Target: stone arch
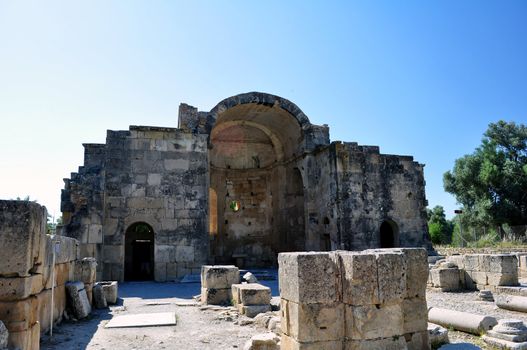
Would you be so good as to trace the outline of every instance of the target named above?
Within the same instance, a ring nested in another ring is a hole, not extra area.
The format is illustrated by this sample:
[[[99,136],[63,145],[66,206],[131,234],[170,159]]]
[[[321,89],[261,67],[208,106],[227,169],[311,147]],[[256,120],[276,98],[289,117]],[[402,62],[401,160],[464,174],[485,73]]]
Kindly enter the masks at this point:
[[[304,129],[311,125],[309,119],[297,105],[287,99],[271,94],[259,92],[248,92],[229,97],[221,101],[210,111],[210,115],[216,120],[220,114],[229,109],[238,105],[247,104],[257,104],[266,105],[270,107],[279,107],[287,112],[297,120],[300,127]]]
[[[399,230],[398,226],[394,221],[390,219],[385,219],[381,224],[379,228],[379,244],[380,248],[393,248],[399,246]]]
[[[152,226],[145,222],[140,221],[129,225],[125,232],[124,277],[125,280],[154,280],[154,258],[155,234]]]
[[[214,107],[208,116],[212,120],[209,141],[210,189],[209,196],[209,230],[211,242],[211,251],[216,264],[235,263],[242,267],[262,267],[276,264],[276,257],[279,252],[305,250],[306,244],[305,230],[304,175],[300,169],[305,147],[307,130],[311,125],[306,115],[292,102],[277,96],[263,93],[252,92],[227,98]],[[232,211],[231,203],[239,203],[239,210]]]

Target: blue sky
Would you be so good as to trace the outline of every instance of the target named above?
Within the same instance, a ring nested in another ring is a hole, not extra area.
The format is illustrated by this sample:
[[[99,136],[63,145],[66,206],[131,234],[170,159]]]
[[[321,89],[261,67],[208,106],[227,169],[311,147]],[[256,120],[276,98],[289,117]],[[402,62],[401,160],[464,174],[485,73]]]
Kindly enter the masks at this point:
[[[449,216],[456,206],[455,199],[443,191],[442,174],[453,167],[455,159],[474,150],[490,122],[501,119],[527,124],[527,2],[523,1],[229,1],[46,1],[0,1],[0,199],[29,196],[45,205],[52,214],[59,215],[60,193],[64,179],[82,163],[83,151],[81,143],[104,142],[107,129],[125,130],[130,125],[177,126],[178,103],[185,102],[207,111],[222,99],[242,92],[261,91],[283,96],[297,104],[315,124],[329,124],[332,140],[353,141],[368,145],[379,145],[383,153],[413,155],[416,160],[425,164],[426,190],[430,206],[443,205]]]

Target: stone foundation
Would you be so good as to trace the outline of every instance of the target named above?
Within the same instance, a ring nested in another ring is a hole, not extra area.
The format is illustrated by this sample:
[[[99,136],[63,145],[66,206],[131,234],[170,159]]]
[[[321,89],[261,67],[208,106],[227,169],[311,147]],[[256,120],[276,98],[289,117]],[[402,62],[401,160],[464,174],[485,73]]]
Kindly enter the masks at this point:
[[[427,326],[427,309],[425,296],[427,269],[427,255],[425,249],[384,249],[355,252],[342,251],[322,253],[307,252],[295,253],[280,253],[279,258],[279,278],[281,303],[282,349],[429,349]]]
[[[0,201],[0,245],[5,252],[9,252],[0,262],[0,318],[4,323],[9,332],[9,346],[32,350],[39,349],[40,334],[50,329],[53,261],[53,251],[56,242],[60,242],[56,251],[54,272],[55,278],[53,313],[53,322],[61,321],[66,305],[65,285],[67,281],[79,280],[85,283],[87,293],[91,295],[91,287],[95,280],[96,261],[90,259],[78,261],[78,241],[71,238],[56,235],[53,240],[46,232],[46,224],[47,214],[45,208],[33,202],[21,201]]]
[[[470,290],[486,290],[497,291],[499,286],[514,286],[518,285],[518,257],[514,254],[468,254],[464,255],[454,255],[446,257],[447,263],[440,264],[430,270],[429,283],[431,287],[439,288],[444,291],[454,291],[463,289]]]

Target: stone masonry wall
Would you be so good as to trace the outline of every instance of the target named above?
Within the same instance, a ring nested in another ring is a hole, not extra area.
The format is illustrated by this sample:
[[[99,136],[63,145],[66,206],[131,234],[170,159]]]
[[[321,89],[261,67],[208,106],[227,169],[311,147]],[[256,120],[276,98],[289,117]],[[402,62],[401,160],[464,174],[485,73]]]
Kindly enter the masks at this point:
[[[518,259],[516,255],[510,254],[467,254],[465,255],[453,255],[447,257],[447,261],[456,268],[441,268],[441,265],[437,268],[430,270],[429,282],[432,287],[454,290],[464,289],[471,290],[488,290],[495,291],[498,286],[514,286],[518,285]],[[458,288],[455,288],[457,284]]]
[[[46,234],[46,227],[47,215],[45,208],[33,202],[21,201],[0,201],[0,244],[5,252],[9,252],[0,262],[0,318],[6,326],[9,332],[9,346],[25,349],[38,350],[40,334],[48,330],[50,326],[51,310],[52,266],[54,243],[50,236]],[[86,283],[86,288],[89,295],[95,279],[95,268],[84,269],[85,263],[78,260],[79,249],[77,239],[60,236],[55,236],[55,241],[59,242],[59,249],[55,259],[55,280],[53,318],[56,323],[61,319],[66,306],[65,283],[71,280],[81,280]],[[89,262],[89,267],[95,265]]]
[[[291,253],[280,253],[279,258],[279,280],[281,303],[281,319],[282,332],[281,349],[410,349],[421,350],[430,348],[427,329],[426,278],[428,272],[426,250],[418,248],[412,249],[383,249],[358,252],[341,251],[322,253],[309,252]]]
[[[337,192],[339,226],[343,246],[347,249],[357,250],[380,247],[380,227],[383,221],[389,221],[395,224],[394,230],[396,241],[393,246],[408,247],[420,246],[431,249],[427,226],[426,213],[427,202],[425,197],[424,184],[423,165],[413,161],[412,157],[380,154],[377,146],[359,146],[355,143],[333,143],[332,147],[336,155],[338,187]]]
[[[124,280],[126,230],[135,223],[146,223],[154,230],[154,276],[157,281],[172,280],[190,273],[199,273],[201,264],[206,263],[208,255],[208,223],[207,208],[208,184],[207,135],[190,134],[173,128],[139,127],[131,126],[129,131],[108,131],[106,145],[85,145],[85,165],[67,181],[62,198],[62,206],[66,219],[64,228],[66,235],[79,238],[81,255],[94,257],[101,262],[98,273],[99,279]]]

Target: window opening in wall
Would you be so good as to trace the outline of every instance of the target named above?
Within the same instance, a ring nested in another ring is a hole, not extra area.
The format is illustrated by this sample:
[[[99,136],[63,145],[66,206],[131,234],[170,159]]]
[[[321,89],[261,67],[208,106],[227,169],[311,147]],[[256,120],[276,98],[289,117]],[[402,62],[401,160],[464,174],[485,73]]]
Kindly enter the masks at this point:
[[[241,208],[240,203],[239,201],[231,201],[229,205],[230,209],[234,212],[238,212],[240,209]]]

